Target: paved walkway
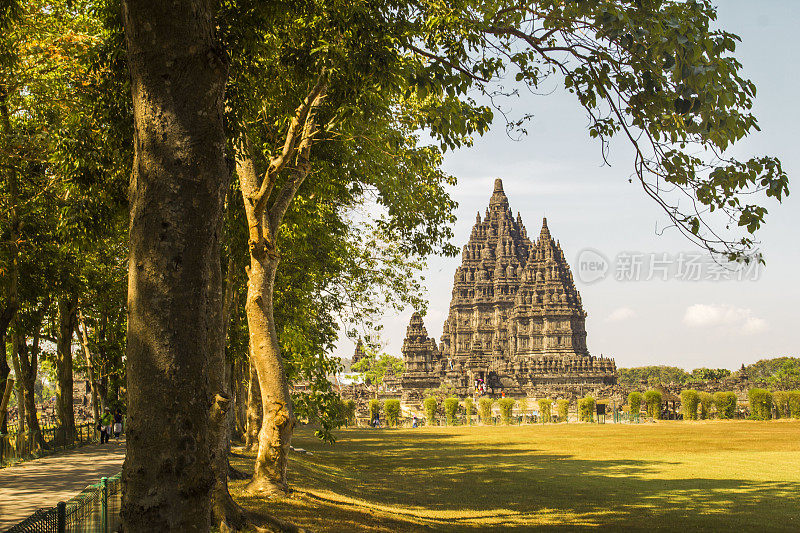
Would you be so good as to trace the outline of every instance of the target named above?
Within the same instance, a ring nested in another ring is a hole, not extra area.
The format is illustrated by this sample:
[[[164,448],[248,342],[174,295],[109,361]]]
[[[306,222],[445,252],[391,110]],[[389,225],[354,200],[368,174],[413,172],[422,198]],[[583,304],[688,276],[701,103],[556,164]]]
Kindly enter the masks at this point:
[[[58,453],[54,455],[26,462],[0,470],[0,531],[4,531],[14,525],[40,508],[53,506],[60,501],[64,501],[77,494],[87,486],[99,482],[101,477],[110,477],[120,471],[125,454],[124,441],[116,442],[112,439],[110,443],[103,445],[96,444]]]

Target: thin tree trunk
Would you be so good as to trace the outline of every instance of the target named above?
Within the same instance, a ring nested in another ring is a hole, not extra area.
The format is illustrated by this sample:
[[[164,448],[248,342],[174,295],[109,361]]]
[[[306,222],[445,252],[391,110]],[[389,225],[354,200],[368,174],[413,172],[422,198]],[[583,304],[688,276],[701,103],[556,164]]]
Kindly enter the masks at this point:
[[[38,360],[40,340],[40,333],[42,322],[49,306],[49,302],[45,302],[37,313],[32,345],[28,347],[24,336],[15,332],[13,340],[19,357],[20,371],[18,375],[23,385],[28,429],[34,444],[37,448],[44,449],[49,448],[42,435],[37,415],[37,409],[35,401],[35,384],[38,371]]]
[[[26,424],[26,417],[25,408],[26,410],[25,391],[21,378],[22,374],[19,361],[19,346],[16,342],[12,342],[12,363],[16,377],[17,377],[15,384],[15,393],[17,400],[18,440],[24,439],[25,428]]]
[[[65,297],[58,300],[57,364],[57,406],[59,419],[65,441],[68,444],[73,442],[76,436],[75,429],[73,382],[72,341],[75,325],[77,305],[74,299],[70,297]]]
[[[257,373],[251,357],[250,356],[248,367],[248,389],[247,400],[245,442],[245,449],[250,450],[255,450],[258,446],[258,437],[261,427],[263,418],[261,396]]]
[[[222,408],[213,381],[213,365],[220,352],[222,294],[219,238],[223,208],[223,190],[230,176],[224,154],[226,140],[223,127],[224,91],[227,78],[227,62],[215,33],[216,2],[195,0],[164,2],[160,0],[124,0],[123,19],[127,43],[135,126],[133,171],[131,177],[127,357],[128,442],[123,471],[123,530],[127,533],[160,531],[203,532],[210,530],[213,475],[214,421]]]
[[[20,237],[20,221],[17,206],[19,198],[16,169],[6,165],[7,173],[7,183],[10,205],[9,213],[10,229],[9,249],[10,253],[10,272],[5,303],[0,310],[0,349],[2,353],[0,360],[0,395],[5,389],[6,381],[10,373],[10,368],[7,361],[6,336],[10,325],[16,313],[18,306],[18,286],[19,270],[18,257],[19,253],[18,244]],[[9,140],[13,134],[10,120],[8,107],[6,103],[7,93],[5,87],[0,87],[0,121],[3,127],[3,132]],[[3,417],[0,421],[0,432],[7,433],[7,420]]]
[[[273,312],[273,288],[278,262],[277,258],[259,258],[251,256],[251,260],[246,308],[252,358],[258,377],[261,395],[263,419],[259,436],[259,445],[252,479],[247,488],[249,492],[267,495],[283,495],[289,490],[286,478],[288,466],[288,453],[295,422],[292,402],[280,352]]]
[[[81,340],[81,344],[87,367],[87,372],[91,390],[94,428],[100,423],[100,409],[98,385],[89,347],[89,340],[87,326],[81,309],[78,310],[79,328],[79,336]]]
[[[228,260],[224,294],[219,311],[221,317],[220,324],[221,328],[216,338],[217,348],[212,358],[209,374],[212,388],[216,392],[214,404],[212,408],[211,445],[211,458],[214,481],[212,492],[211,517],[213,525],[223,531],[231,529],[236,530],[244,526],[246,521],[244,511],[231,497],[228,486],[229,463],[228,458],[230,443],[228,438],[231,402],[231,397],[228,387],[226,352],[228,325],[232,301],[233,259]]]

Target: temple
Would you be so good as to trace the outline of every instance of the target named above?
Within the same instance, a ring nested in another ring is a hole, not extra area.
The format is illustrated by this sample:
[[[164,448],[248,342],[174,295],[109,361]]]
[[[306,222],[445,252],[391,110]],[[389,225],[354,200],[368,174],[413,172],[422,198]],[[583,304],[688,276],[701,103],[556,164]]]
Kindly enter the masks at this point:
[[[420,398],[426,389],[445,387],[462,396],[471,395],[476,385],[492,394],[537,396],[545,393],[571,396],[588,393],[616,384],[616,369],[613,359],[592,356],[587,349],[584,308],[560,244],[551,235],[545,218],[536,242],[531,241],[519,214],[514,218],[501,181],[497,179],[484,218],[478,213],[469,241],[463,248],[462,263],[455,272],[449,315],[444,324],[440,345],[428,336],[421,316],[417,312],[412,316],[402,350],[406,370],[400,378],[404,399]]]

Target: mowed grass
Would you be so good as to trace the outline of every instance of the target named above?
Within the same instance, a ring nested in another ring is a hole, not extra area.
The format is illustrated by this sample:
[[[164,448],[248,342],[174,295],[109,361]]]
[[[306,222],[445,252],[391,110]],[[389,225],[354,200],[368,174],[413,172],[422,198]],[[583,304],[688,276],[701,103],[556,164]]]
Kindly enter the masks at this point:
[[[634,425],[567,424],[538,426],[429,428],[396,430],[353,429],[340,431],[335,445],[322,444],[306,427],[298,430],[292,444],[310,451],[313,455],[292,453],[289,478],[294,492],[289,498],[269,502],[240,494],[244,482],[231,483],[235,498],[249,510],[269,514],[315,531],[583,531],[587,530],[678,531],[800,531],[800,421],[717,421],[713,422],[668,422]],[[251,472],[252,457],[232,457],[233,465]]]

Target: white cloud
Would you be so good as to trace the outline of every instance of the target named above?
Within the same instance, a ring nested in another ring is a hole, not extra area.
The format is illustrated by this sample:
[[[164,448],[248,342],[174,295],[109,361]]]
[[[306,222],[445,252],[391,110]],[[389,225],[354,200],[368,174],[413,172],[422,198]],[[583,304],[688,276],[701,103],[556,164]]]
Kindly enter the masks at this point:
[[[715,304],[695,304],[687,308],[684,315],[683,321],[688,327],[703,328],[715,328],[722,327],[748,335],[759,333],[767,329],[768,325],[764,319],[754,316],[752,309]]]
[[[636,316],[636,312],[632,309],[628,307],[621,307],[614,310],[606,319],[607,322],[619,322],[623,321],[628,320]]]

